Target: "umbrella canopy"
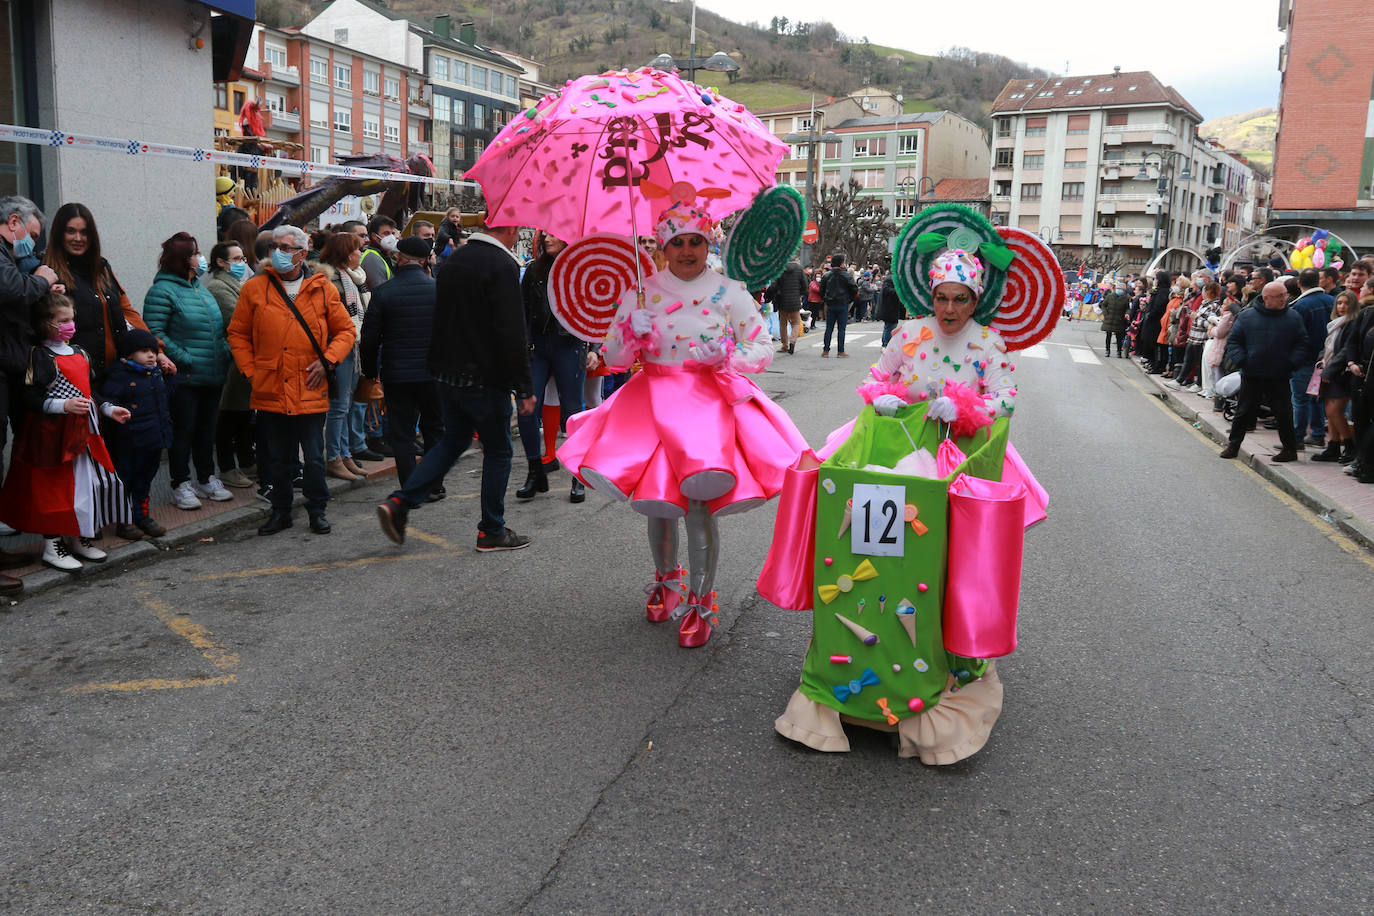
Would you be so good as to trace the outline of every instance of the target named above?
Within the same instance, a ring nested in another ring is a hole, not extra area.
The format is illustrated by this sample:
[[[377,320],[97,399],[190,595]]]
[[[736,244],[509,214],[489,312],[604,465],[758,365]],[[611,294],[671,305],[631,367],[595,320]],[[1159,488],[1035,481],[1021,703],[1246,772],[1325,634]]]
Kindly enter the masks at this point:
[[[718,220],[748,205],[759,191],[775,184],[775,169],[789,149],[743,106],[667,72],[647,67],[579,77],[511,121],[464,176],[481,184],[491,217],[506,223],[537,226],[567,241],[606,232],[629,236],[649,234],[657,217],[674,202],[690,203]]]

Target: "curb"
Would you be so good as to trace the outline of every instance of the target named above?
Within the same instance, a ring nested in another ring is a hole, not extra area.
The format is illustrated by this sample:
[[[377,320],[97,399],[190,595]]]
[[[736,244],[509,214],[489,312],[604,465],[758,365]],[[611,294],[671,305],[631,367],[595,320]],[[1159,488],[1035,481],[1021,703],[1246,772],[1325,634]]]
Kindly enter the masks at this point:
[[[243,506],[168,529],[166,534],[159,538],[146,538],[110,549],[105,563],[85,565],[77,574],[45,568],[23,575],[24,591],[8,598],[8,606],[12,607],[20,602],[65,586],[95,581],[124,571],[135,565],[151,561],[167,553],[199,543],[203,539],[236,529],[255,525],[266,519],[270,510],[264,505]],[[394,476],[394,464],[387,463],[371,470],[366,479],[351,481],[328,478],[327,483],[331,498],[340,493],[366,487],[387,476]],[[302,504],[302,497],[297,495],[293,507]]]
[[[1318,488],[1250,450],[1243,443],[1237,459],[1262,477],[1318,514],[1319,518],[1330,523],[1344,534],[1359,543],[1365,550],[1374,552],[1374,523],[1354,515],[1340,503]],[[1192,424],[1195,429],[1223,447],[1228,438],[1207,416],[1189,406],[1170,389],[1162,385],[1151,383],[1147,377],[1145,382],[1156,390],[1146,389],[1146,393],[1162,399],[1176,415]]]

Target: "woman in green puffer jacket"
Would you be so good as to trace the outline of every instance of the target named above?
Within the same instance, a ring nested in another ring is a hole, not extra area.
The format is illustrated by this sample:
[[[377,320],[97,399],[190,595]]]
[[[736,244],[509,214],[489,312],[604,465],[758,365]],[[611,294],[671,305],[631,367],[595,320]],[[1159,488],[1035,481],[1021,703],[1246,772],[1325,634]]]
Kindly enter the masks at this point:
[[[153,334],[164,342],[166,353],[177,364],[179,384],[171,399],[173,442],[168,454],[174,506],[190,511],[201,507],[200,497],[222,502],[233,497],[214,474],[214,432],[222,388],[232,361],[220,309],[213,295],[199,282],[208,265],[195,238],[181,231],[163,243],[158,273],[144,300],[143,316]],[[191,480],[190,465],[194,461],[196,480]]]

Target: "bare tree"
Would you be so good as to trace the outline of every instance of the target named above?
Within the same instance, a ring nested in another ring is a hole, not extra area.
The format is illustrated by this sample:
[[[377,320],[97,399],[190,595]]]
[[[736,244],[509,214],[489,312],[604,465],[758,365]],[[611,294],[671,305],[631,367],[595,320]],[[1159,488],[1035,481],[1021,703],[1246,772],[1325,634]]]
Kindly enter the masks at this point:
[[[860,197],[861,185],[852,179],[845,184],[836,186],[828,185],[820,187],[814,216],[819,232],[818,242],[812,249],[817,260],[833,252],[843,252],[851,262],[872,263],[880,261],[888,252],[888,243],[896,231],[886,209],[867,198]]]

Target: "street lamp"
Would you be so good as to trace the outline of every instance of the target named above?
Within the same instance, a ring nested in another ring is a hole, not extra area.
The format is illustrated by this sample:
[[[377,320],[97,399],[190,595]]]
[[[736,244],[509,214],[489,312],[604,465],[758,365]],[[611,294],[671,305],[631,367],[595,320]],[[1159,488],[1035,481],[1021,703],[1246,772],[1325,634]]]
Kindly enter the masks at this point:
[[[689,81],[695,83],[695,74],[698,69],[720,72],[736,72],[741,67],[731,58],[723,52],[717,52],[709,57],[702,59],[696,57],[696,2],[693,0],[689,39],[689,57],[685,59],[677,59],[666,53],[660,54],[649,62],[649,66],[665,71],[687,69],[689,76]]]
[[[1143,156],[1139,170],[1135,176],[1135,180],[1146,180],[1150,178],[1146,167],[1151,157],[1157,157],[1160,172],[1157,185],[1157,190],[1161,198],[1156,210],[1156,216],[1152,241],[1151,264],[1155,260],[1161,247],[1159,237],[1164,205],[1167,202],[1171,204],[1175,160],[1188,157],[1186,152],[1175,150],[1164,152],[1148,152]],[[1192,180],[1192,175],[1186,162],[1178,176],[1179,180],[1186,182]],[[1168,229],[1166,224],[1165,231],[1167,239]]]

